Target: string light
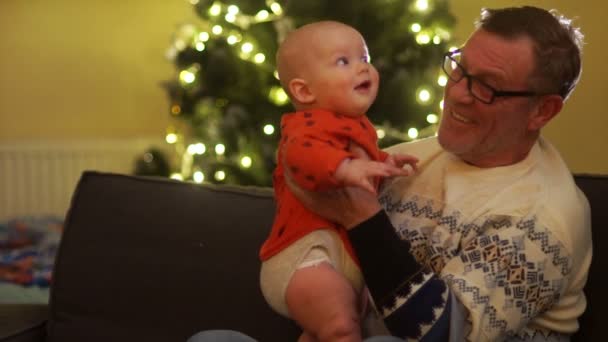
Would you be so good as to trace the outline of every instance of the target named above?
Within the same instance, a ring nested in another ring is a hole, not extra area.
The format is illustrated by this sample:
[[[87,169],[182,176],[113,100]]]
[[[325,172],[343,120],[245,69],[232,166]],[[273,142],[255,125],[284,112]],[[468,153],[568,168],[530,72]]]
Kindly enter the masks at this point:
[[[206,151],[206,146],[202,143],[198,143],[194,144],[188,145],[187,152],[193,155],[201,155],[205,153]]]
[[[417,0],[415,3],[415,7],[417,11],[423,12],[427,11],[429,9],[429,5],[428,0]]]
[[[228,44],[233,45],[237,43],[238,41],[238,40],[237,36],[233,35],[229,35],[231,36],[228,36],[227,40]]]
[[[431,98],[431,94],[430,91],[426,88],[419,88],[418,92],[417,97],[418,102],[423,103],[423,104],[429,102]]]
[[[180,173],[172,173],[170,176],[170,178],[176,180],[183,181],[184,179],[183,175]]]
[[[212,28],[212,33],[214,33],[216,35],[220,35],[223,31],[223,27],[219,25],[214,25]]]
[[[416,139],[417,138],[419,133],[417,129],[415,128],[409,128],[407,132],[408,137],[412,139]]]
[[[251,157],[247,156],[245,156],[241,158],[241,165],[245,168],[250,168],[252,164],[252,160]]]
[[[172,144],[176,143],[178,139],[178,138],[177,134],[173,133],[170,133],[166,135],[165,139],[167,143]]]
[[[226,149],[224,144],[216,144],[215,149],[215,153],[218,155],[222,155],[224,154]]]
[[[379,139],[383,139],[386,135],[386,131],[382,129],[378,129],[377,128],[376,133]]]
[[[242,44],[241,49],[242,52],[247,54],[252,52],[253,50],[253,44],[249,42],[244,42],[246,43]]]
[[[431,39],[429,35],[426,33],[418,33],[420,34],[416,35],[416,39],[417,43],[421,45],[425,45],[429,43]]]
[[[209,14],[212,16],[219,16],[221,13],[221,6],[220,4],[216,2],[209,8]]]
[[[426,116],[426,121],[431,124],[436,124],[439,120],[437,115],[433,113],[431,113]]]
[[[439,86],[445,87],[447,85],[448,79],[446,75],[440,75],[438,78],[437,82]]]
[[[410,27],[411,31],[415,33],[416,33],[420,32],[422,28],[420,24],[418,23],[413,23]]]
[[[275,86],[270,89],[269,96],[270,100],[277,105],[281,106],[286,104],[289,102],[289,98],[282,87],[278,86]]]
[[[215,172],[214,177],[217,181],[221,181],[225,180],[226,176],[226,174],[223,170],[219,170]]]
[[[275,130],[274,126],[270,124],[266,124],[263,128],[263,130],[266,135],[272,135],[275,131]]]
[[[255,16],[255,19],[259,21],[263,21],[269,18],[270,15],[268,11],[264,10],[260,10]]]
[[[256,64],[260,64],[264,62],[266,57],[265,56],[263,53],[257,53],[254,57],[254,61]]]
[[[205,177],[204,173],[201,171],[195,171],[193,174],[193,178],[194,182],[198,183],[202,183],[204,181]]]

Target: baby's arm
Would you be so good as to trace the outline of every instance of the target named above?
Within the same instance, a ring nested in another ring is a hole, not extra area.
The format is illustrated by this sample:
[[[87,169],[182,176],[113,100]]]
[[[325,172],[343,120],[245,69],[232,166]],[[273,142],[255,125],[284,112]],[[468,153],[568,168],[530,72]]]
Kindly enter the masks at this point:
[[[356,186],[364,189],[372,193],[376,194],[376,187],[374,184],[375,177],[406,176],[410,173],[400,167],[396,163],[388,162],[388,158],[385,162],[381,162],[365,159],[355,159],[347,158],[342,161],[335,172],[335,177],[342,185],[349,186]],[[403,165],[412,158],[402,158],[398,161]]]

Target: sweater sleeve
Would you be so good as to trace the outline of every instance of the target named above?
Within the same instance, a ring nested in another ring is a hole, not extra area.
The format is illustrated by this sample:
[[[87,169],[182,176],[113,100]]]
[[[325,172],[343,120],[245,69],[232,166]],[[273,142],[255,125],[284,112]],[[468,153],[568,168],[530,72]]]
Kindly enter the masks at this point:
[[[410,253],[410,243],[399,238],[385,212],[381,209],[378,213],[349,231],[349,236],[360,263],[363,275],[376,306],[387,327],[392,334],[401,338],[426,339],[430,341],[446,340],[449,333],[450,307],[450,292],[444,281],[428,268],[420,265]]]

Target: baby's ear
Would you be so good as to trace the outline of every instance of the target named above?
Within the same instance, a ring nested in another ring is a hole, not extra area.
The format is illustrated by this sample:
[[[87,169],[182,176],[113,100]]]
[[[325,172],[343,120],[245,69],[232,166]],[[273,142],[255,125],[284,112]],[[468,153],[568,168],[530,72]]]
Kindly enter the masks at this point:
[[[304,104],[309,104],[315,101],[315,97],[308,85],[306,81],[300,78],[293,78],[289,83],[289,90],[292,95],[297,102]]]

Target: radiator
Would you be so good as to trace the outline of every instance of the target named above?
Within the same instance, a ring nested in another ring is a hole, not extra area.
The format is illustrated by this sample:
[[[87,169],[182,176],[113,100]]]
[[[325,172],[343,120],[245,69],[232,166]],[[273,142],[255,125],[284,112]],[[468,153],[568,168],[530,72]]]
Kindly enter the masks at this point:
[[[72,194],[82,172],[86,170],[92,170],[128,174],[133,172],[136,159],[152,146],[161,146],[162,142],[142,139],[122,140],[47,142],[5,143],[0,144],[0,222],[16,217],[49,215],[64,217],[69,206]]]

